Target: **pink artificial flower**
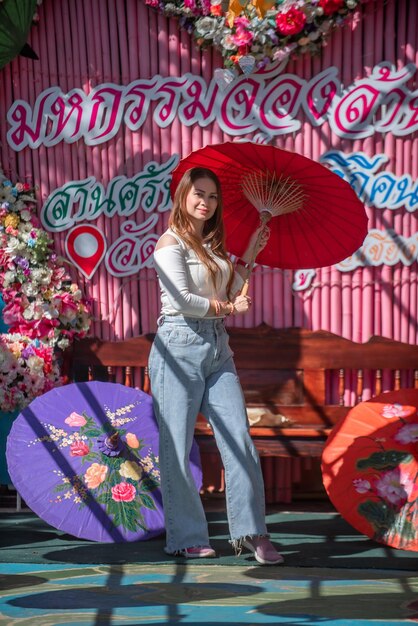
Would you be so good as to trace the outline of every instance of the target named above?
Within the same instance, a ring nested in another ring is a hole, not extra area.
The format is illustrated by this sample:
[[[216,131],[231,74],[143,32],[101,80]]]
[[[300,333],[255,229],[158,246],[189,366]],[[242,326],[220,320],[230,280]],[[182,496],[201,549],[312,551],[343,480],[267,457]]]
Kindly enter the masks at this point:
[[[87,422],[84,416],[77,413],[76,412],[72,412],[64,421],[66,423],[70,426],[73,427],[79,427],[84,426]]]
[[[236,17],[234,20],[234,26],[238,28],[248,28],[250,21],[244,16],[240,16],[242,17]]]
[[[9,235],[17,236],[19,235],[19,231],[11,226],[7,226],[5,229],[5,232]]]
[[[78,313],[78,303],[74,301],[72,293],[65,292],[56,295],[53,299],[53,304],[59,308],[60,316],[69,317],[71,320],[74,316],[74,313]]]
[[[40,220],[38,218],[34,213],[31,218],[31,223],[34,228],[40,228],[41,226]]]
[[[238,27],[235,33],[230,37],[232,42],[238,47],[244,46],[244,48],[251,43],[254,37],[253,33],[249,31],[242,27]]]
[[[287,12],[283,13],[278,13],[276,17],[276,25],[278,30],[281,34],[286,36],[293,35],[297,34],[302,31],[305,25],[306,21],[306,16],[303,12],[298,9],[294,8],[290,8]]]
[[[184,0],[184,4],[185,8],[189,9],[193,12],[199,12],[196,6],[196,4],[195,0]]]
[[[73,442],[70,447],[70,456],[77,457],[79,457],[87,455],[90,451],[89,447],[83,442],[85,441],[76,440],[78,441]]]
[[[112,493],[112,499],[116,501],[125,502],[129,502],[135,499],[136,493],[136,489],[131,483],[122,482],[112,487],[111,491]]]
[[[23,306],[22,308],[21,300],[17,300],[8,304],[4,307],[2,315],[3,315],[3,319],[5,324],[10,327],[13,326],[16,321],[21,318],[23,311]]]
[[[53,329],[59,326],[59,320],[42,318],[42,319],[36,321],[34,332],[34,336],[38,338],[42,338],[47,337],[53,338],[55,334]]]

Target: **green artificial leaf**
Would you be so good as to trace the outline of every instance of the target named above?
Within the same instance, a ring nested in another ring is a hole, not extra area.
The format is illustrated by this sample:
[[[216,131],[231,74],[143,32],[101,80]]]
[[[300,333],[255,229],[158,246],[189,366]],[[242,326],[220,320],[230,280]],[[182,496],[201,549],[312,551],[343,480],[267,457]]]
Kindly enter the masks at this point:
[[[388,470],[397,468],[401,464],[410,462],[413,458],[411,454],[405,451],[393,450],[386,450],[388,451],[375,452],[367,458],[358,460],[356,464],[357,469],[362,470],[372,468],[370,469],[383,470]]]

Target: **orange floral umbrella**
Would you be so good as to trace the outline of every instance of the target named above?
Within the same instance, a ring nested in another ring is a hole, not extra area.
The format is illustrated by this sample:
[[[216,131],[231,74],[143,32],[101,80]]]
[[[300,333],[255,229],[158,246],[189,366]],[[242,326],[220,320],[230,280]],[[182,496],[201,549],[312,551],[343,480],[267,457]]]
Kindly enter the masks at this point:
[[[322,462],[323,483],[332,503],[345,519],[360,532],[379,542],[398,549],[418,551],[418,390],[411,389],[385,393],[369,401],[357,404],[333,430],[323,451]]]

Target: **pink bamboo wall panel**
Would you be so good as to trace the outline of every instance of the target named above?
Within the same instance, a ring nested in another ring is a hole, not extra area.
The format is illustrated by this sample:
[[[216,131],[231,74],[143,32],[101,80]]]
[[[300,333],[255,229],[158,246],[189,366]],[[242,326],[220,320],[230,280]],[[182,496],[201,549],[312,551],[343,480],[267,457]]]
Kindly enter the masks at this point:
[[[52,86],[58,86],[64,93],[79,87],[87,94],[95,87],[105,82],[125,86],[139,78],[180,77],[188,72],[203,77],[209,84],[216,68],[223,67],[220,55],[213,51],[199,52],[188,34],[179,30],[175,20],[165,18],[146,6],[142,0],[88,0],[84,2],[44,0],[40,8],[40,25],[30,31],[30,43],[41,59],[37,62],[18,57],[0,73],[0,104],[2,115],[0,142],[0,164],[9,176],[37,184],[40,208],[54,190],[71,180],[82,180],[92,175],[106,187],[115,176],[133,177],[151,161],[161,163],[174,154],[182,156],[204,145],[233,139],[215,121],[204,128],[197,124],[187,127],[177,118],[164,129],[153,122],[150,114],[140,130],[132,131],[122,123],[115,136],[100,145],[89,146],[81,139],[74,143],[61,142],[51,147],[26,148],[16,153],[7,143],[5,115],[17,98],[33,105],[40,93]],[[418,340],[416,262],[409,267],[401,263],[364,268],[344,273],[334,267],[318,270],[309,290],[297,292],[292,290],[293,272],[257,267],[251,289],[255,305],[250,314],[231,323],[250,327],[265,322],[276,327],[297,326],[328,330],[356,341],[365,341],[374,333],[413,343]],[[302,57],[289,63],[286,72],[308,80],[330,66],[336,66],[344,86],[369,74],[377,63],[388,61],[399,69],[410,63],[417,64],[418,12],[416,3],[405,0],[389,0],[385,2],[369,2],[362,8],[363,18],[353,27],[345,27],[331,37],[320,58]],[[154,271],[150,268],[121,279],[113,278],[102,263],[90,281],[72,269],[76,279],[93,302],[93,334],[106,338],[120,338],[155,330],[159,304],[158,288]],[[352,141],[335,136],[328,122],[314,127],[301,108],[298,118],[302,124],[300,132],[275,137],[274,143],[279,147],[297,151],[315,160],[331,149],[347,152],[383,153],[389,156],[388,169],[397,176],[408,173],[415,181],[418,177],[418,140],[416,133],[401,137],[376,132],[369,137]],[[370,228],[393,229],[404,236],[411,236],[418,231],[416,215],[401,208],[396,210],[369,208]],[[124,218],[116,215],[109,220],[102,215],[94,222],[110,242],[117,239]],[[65,232],[53,235],[57,251],[64,256]],[[165,230],[167,211],[161,217],[156,227],[158,234]],[[141,207],[133,217],[138,224],[148,217]],[[407,86],[410,91],[417,89],[417,80],[414,74]]]

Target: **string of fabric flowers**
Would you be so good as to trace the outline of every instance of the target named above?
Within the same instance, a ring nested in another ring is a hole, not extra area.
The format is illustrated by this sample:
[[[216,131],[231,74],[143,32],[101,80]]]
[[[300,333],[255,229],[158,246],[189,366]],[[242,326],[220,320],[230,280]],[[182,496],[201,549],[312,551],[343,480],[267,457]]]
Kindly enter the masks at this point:
[[[9,331],[0,335],[0,410],[7,412],[23,408],[38,396],[63,382],[57,358],[57,350],[67,348],[75,337],[83,337],[90,328],[90,318],[87,304],[78,286],[72,282],[62,263],[53,250],[53,241],[43,229],[35,213],[35,196],[28,184],[14,184],[4,176],[0,169],[0,292],[5,305],[2,312],[4,322]]]
[[[330,32],[343,24],[359,5],[368,0],[145,0],[146,4],[162,12],[166,15],[179,17],[180,26],[193,35],[198,46],[202,48],[213,46],[222,53],[225,67],[249,73],[265,67],[272,62],[285,60],[292,53],[306,53],[315,54],[319,52]]]

